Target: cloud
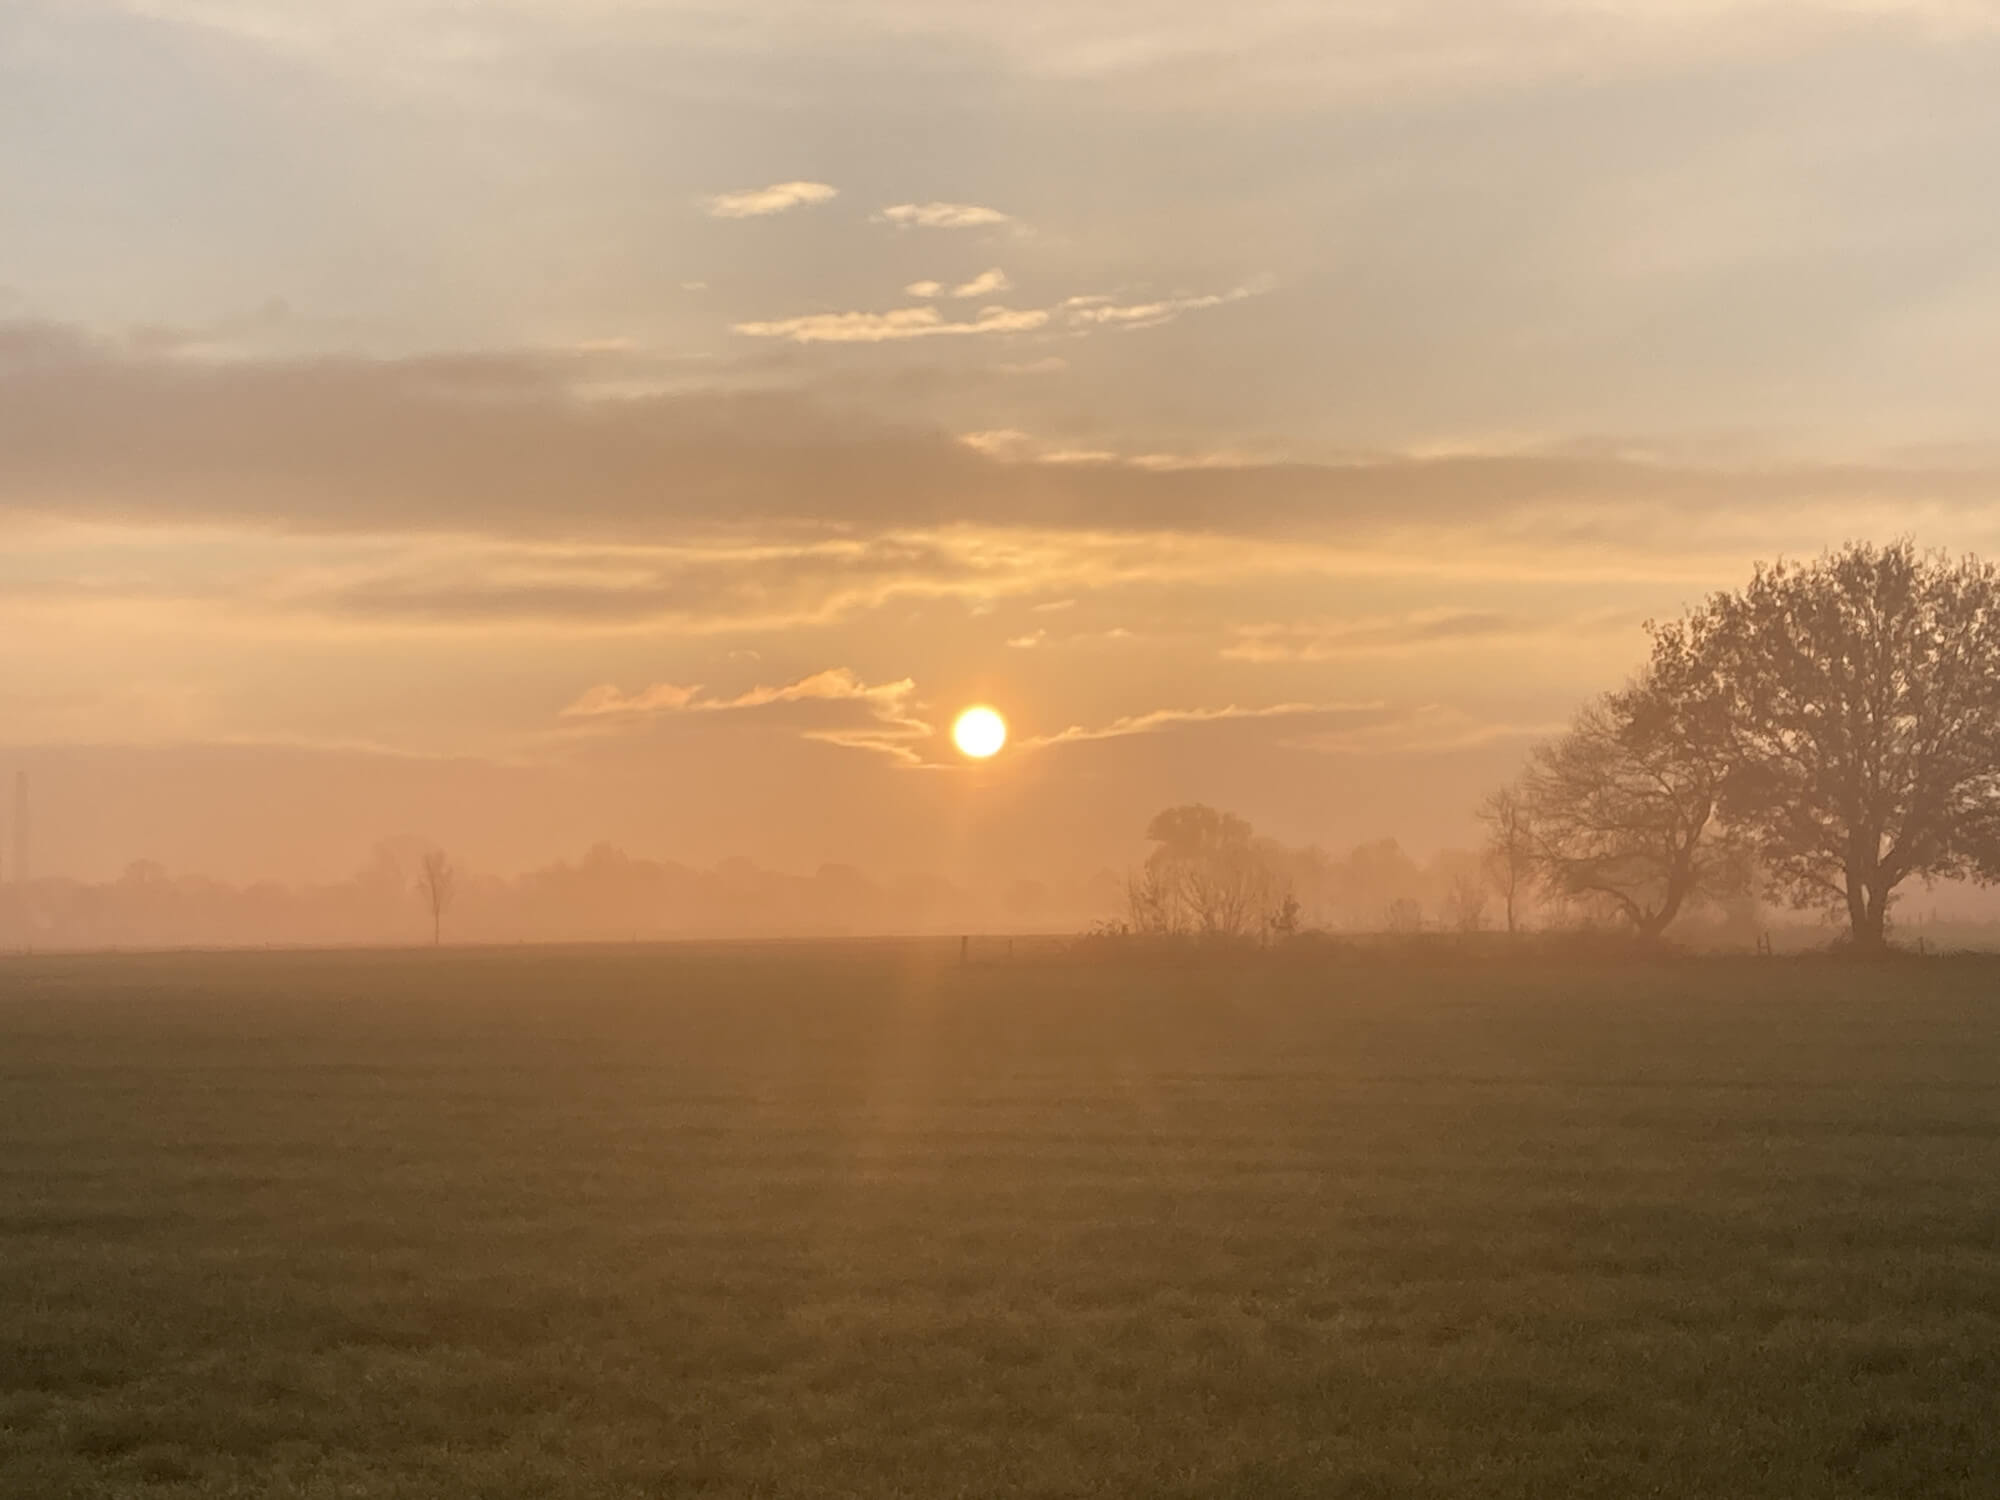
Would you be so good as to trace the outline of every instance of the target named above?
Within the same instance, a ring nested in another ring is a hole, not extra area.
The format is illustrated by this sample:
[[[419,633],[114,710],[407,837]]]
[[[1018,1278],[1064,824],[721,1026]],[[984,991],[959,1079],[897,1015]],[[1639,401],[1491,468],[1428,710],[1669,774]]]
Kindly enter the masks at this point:
[[[1115,297],[1103,294],[1073,296],[1061,302],[1058,311],[1074,328],[1113,327],[1134,330],[1155,327],[1173,321],[1185,313],[1219,307],[1260,295],[1269,290],[1269,283],[1254,283],[1235,288],[1225,293],[1200,295],[1182,294],[1136,303],[1119,303]]]
[[[1037,628],[1026,634],[1006,640],[1005,645],[1015,649],[1060,648],[1072,650],[1121,645],[1141,639],[1139,634],[1128,627],[1114,626],[1101,630],[1073,632],[1057,637],[1051,636],[1047,628]]]
[[[1320,754],[1434,753],[1471,748],[1507,739],[1539,737],[1560,730],[1561,724],[1490,722],[1455,706],[1435,703],[1404,704],[1382,701],[1320,703],[1294,702],[1258,707],[1172,708],[1125,716],[1096,727],[1077,726],[1021,743],[1021,749],[1041,749],[1189,730],[1270,724],[1282,731],[1275,742],[1281,748]]]
[[[915,684],[911,678],[871,685],[849,668],[827,669],[781,686],[758,685],[733,696],[712,697],[699,685],[655,684],[628,694],[609,682],[587,690],[563,709],[558,717],[572,724],[635,724],[682,716],[747,720],[793,730],[806,739],[883,753],[906,764],[922,761],[913,744],[934,736],[935,728],[914,714]]]
[[[933,306],[914,306],[882,312],[817,313],[784,319],[742,322],[732,326],[739,335],[801,343],[883,343],[935,337],[1029,332],[1044,328],[1057,315],[1078,331],[1107,327],[1135,330],[1167,324],[1187,312],[1217,307],[1258,295],[1262,285],[1240,287],[1226,293],[1197,296],[1182,296],[1135,304],[1119,304],[1105,295],[1069,297],[1054,310],[1014,309],[999,305],[983,307],[972,320],[949,320]],[[1008,289],[1013,285],[1003,270],[994,268],[948,290],[934,279],[911,283],[904,290],[914,297],[974,299]],[[1039,457],[1051,462],[1109,459],[1116,456],[1104,450],[1062,450]]]
[[[972,604],[1034,587],[1017,549],[990,551],[972,536],[896,536],[753,543],[718,540],[679,546],[561,546],[461,542],[446,549],[418,541],[400,553],[343,567],[321,566],[267,583],[242,602],[251,608],[389,627],[471,631],[485,636],[504,628],[589,635],[638,631],[687,635],[785,629],[828,624],[899,600],[960,599]],[[0,600],[12,595],[4,571],[0,571]]]
[[[951,296],[957,299],[975,299],[1010,290],[1013,284],[1005,271],[999,268],[991,268],[951,289]]]
[[[959,441],[972,450],[987,457],[1009,459],[1025,456],[1033,449],[1034,441],[1031,435],[1017,429],[1006,428],[964,433],[959,435]]]
[[[1561,732],[1565,725],[1559,721],[1524,723],[1483,720],[1456,706],[1432,703],[1404,707],[1361,722],[1317,728],[1287,737],[1280,742],[1285,748],[1332,755],[1431,754],[1470,749],[1508,740],[1541,738]]]
[[[758,685],[730,698],[706,697],[703,685],[654,684],[629,695],[612,684],[600,684],[586,691],[561,711],[562,718],[647,717],[663,713],[727,713],[785,703],[859,701],[898,711],[914,691],[914,683],[907,679],[871,687],[849,668],[831,668],[780,686]]]
[[[1013,283],[1005,271],[999,268],[991,268],[964,282],[948,288],[940,281],[928,279],[912,283],[903,288],[908,296],[924,299],[932,299],[945,296],[960,300],[972,300],[1011,290]]]
[[[975,205],[943,202],[931,202],[923,204],[901,204],[884,208],[878,217],[883,221],[903,227],[958,229],[994,226],[1013,222],[1012,216],[992,208]]]
[[[1597,77],[1670,61],[1766,53],[1846,33],[1960,43],[1993,33],[2000,20],[1982,0],[1514,0],[1437,0],[1396,8],[1334,0],[1246,0],[1226,7],[1186,0],[1081,6],[1070,0],[1015,0],[1005,5],[941,5],[935,0],[859,0],[831,7],[818,0],[617,0],[584,8],[543,0],[439,10],[398,0],[353,0],[341,5],[302,5],[282,0],[122,0],[116,8],[232,36],[269,52],[359,73],[419,78],[432,85],[489,75],[516,76],[577,37],[614,38],[636,51],[664,49],[709,73],[744,54],[824,59],[830,45],[936,49],[955,59],[974,47],[1011,71],[1099,90],[1153,80],[1161,107],[1186,106],[1192,90],[1254,104],[1361,93],[1389,94],[1563,74]],[[1203,66],[1226,53],[1231,67]]]
[[[1221,659],[1249,663],[1317,663],[1372,655],[1399,654],[1434,647],[1498,646],[1511,650],[1532,643],[1547,644],[1591,639],[1611,630],[1630,630],[1639,623],[1628,610],[1603,610],[1539,619],[1502,611],[1442,608],[1350,619],[1257,624],[1235,627],[1235,640],[1220,651]]]
[[[1348,557],[1419,571],[1471,566],[1526,575],[1585,566],[1696,576],[1687,559],[1704,545],[1712,557],[1833,544],[1850,535],[1910,531],[1952,545],[1988,545],[2000,518],[2000,466],[1985,458],[1867,463],[1716,464],[1589,449],[1414,457],[1390,453],[1319,462],[1249,461],[1167,468],[1126,461],[1005,462],[1006,438],[983,452],[935,428],[886,420],[804,389],[712,388],[592,394],[608,356],[523,351],[400,358],[208,359],[147,352],[64,325],[0,322],[0,514],[139,524],[255,526],[294,532],[666,541],[702,527],[770,524],[927,532],[961,524],[1101,537],[1198,533],[1213,556],[1222,537],[1310,540]],[[871,315],[789,331],[881,338]],[[727,381],[733,372],[707,365],[700,378]],[[1001,320],[950,326],[998,333]],[[889,336],[927,338],[925,322]]]
[[[586,691],[561,711],[561,717],[568,719],[585,719],[645,717],[664,712],[686,710],[695,705],[702,689],[699,685],[683,686],[662,683],[650,686],[632,694],[625,694],[613,684],[601,684]]]
[[[806,181],[789,181],[758,189],[746,189],[711,196],[703,200],[706,211],[712,217],[723,219],[740,219],[776,215],[801,206],[822,204],[838,197],[838,189],[828,184]]]
[[[1022,742],[1025,748],[1114,739],[1156,733],[1173,728],[1245,720],[1287,719],[1352,711],[1356,707],[1374,710],[1381,705],[1333,705],[1302,703],[1288,703],[1248,709],[1234,705],[1217,708],[1161,709],[1135,715],[1124,716],[1100,726],[1071,725],[1061,731]]]
[[[1006,428],[960,433],[958,440],[976,453],[1002,462],[1060,465],[1119,465],[1159,472],[1200,469],[1250,470],[1265,461],[1256,456],[1232,450],[1204,453],[1178,453],[1150,452],[1129,454],[1106,448],[1079,448],[1050,443],[1020,429]]]
[[[883,313],[852,312],[808,315],[781,320],[735,324],[734,332],[751,337],[783,339],[798,343],[876,343],[933,337],[1017,333],[1042,328],[1050,319],[1044,310],[1017,310],[995,306],[981,309],[972,321],[949,322],[932,307],[903,308]]]

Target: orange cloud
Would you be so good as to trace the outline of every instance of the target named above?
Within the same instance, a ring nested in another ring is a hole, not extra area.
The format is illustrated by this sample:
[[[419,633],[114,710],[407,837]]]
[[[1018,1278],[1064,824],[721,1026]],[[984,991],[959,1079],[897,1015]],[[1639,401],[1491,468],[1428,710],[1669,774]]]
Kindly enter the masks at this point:
[[[1050,319],[1046,310],[1019,310],[996,306],[984,308],[970,321],[949,322],[933,307],[898,308],[884,313],[852,312],[806,315],[788,319],[733,324],[734,332],[751,337],[784,339],[798,343],[877,343],[935,337],[1022,333],[1043,327]]]
[[[838,195],[838,190],[831,185],[808,181],[790,181],[755,189],[747,189],[714,195],[702,201],[710,216],[723,219],[737,219],[768,216],[786,212],[796,207],[821,204],[830,201]]]
[[[921,760],[911,745],[934,734],[932,726],[914,714],[915,682],[908,678],[880,684],[869,684],[845,667],[825,670],[783,685],[759,685],[730,697],[708,696],[701,685],[654,684],[629,694],[609,683],[590,688],[562,710],[559,718],[574,723],[638,723],[676,715],[753,716],[816,741],[880,752],[909,764]],[[814,710],[804,717],[775,712],[788,708]]]
[[[884,208],[878,216],[881,220],[903,227],[958,229],[996,226],[1012,222],[1012,216],[998,210],[978,205],[943,202],[931,202],[922,204],[902,204]]]

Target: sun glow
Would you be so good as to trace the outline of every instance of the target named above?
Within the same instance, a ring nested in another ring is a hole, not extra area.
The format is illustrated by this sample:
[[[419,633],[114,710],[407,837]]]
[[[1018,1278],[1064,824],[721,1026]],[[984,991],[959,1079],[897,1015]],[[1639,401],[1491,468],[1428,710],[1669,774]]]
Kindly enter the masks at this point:
[[[965,709],[953,724],[952,738],[959,751],[972,759],[986,759],[997,753],[1007,742],[1007,726],[1000,714],[990,707],[979,706]]]

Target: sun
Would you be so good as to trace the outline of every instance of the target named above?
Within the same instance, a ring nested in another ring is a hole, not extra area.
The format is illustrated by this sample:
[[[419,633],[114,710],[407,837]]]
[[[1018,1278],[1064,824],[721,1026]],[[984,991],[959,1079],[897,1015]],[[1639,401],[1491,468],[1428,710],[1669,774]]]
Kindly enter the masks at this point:
[[[992,757],[1005,745],[1007,738],[1007,725],[999,713],[990,707],[976,706],[964,710],[955,720],[952,730],[952,738],[959,751],[970,758],[983,760]]]

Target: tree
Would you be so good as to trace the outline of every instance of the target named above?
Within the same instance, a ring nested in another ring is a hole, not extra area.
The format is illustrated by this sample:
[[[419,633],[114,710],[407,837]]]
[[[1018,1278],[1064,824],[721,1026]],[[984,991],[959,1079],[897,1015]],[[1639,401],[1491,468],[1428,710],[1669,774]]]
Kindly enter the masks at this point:
[[[1722,893],[1740,884],[1741,859],[1715,827],[1727,761],[1707,718],[1676,699],[1667,684],[1650,679],[1584,708],[1567,735],[1534,749],[1523,785],[1526,822],[1532,828],[1535,870],[1557,896],[1610,908],[1646,939],[1658,937],[1694,898]]]
[[[1296,907],[1286,908],[1292,893],[1272,854],[1243,818],[1197,804],[1168,809],[1153,817],[1146,834],[1155,845],[1142,870],[1128,885],[1128,902],[1134,930],[1155,933],[1187,933],[1216,938],[1241,938],[1267,933],[1286,920],[1296,922]]]
[[[1727,729],[1731,763],[1723,810],[1752,846],[1773,891],[1801,907],[1824,906],[1844,914],[1857,948],[1881,948],[1894,893],[1906,880],[1964,876],[2000,880],[2000,579],[1991,565],[1920,552],[1907,540],[1885,547],[1853,544],[1810,563],[1763,566],[1740,593],[1719,593],[1683,621],[1654,630],[1654,671]]]
[[[1165,875],[1149,861],[1147,866],[1127,878],[1127,902],[1130,927],[1134,932],[1157,936],[1182,932],[1182,918],[1171,883]]]
[[[1486,830],[1485,856],[1488,880],[1502,899],[1507,933],[1514,934],[1519,930],[1519,908],[1535,882],[1535,847],[1524,796],[1516,787],[1508,786],[1491,793],[1477,813]]]
[[[1451,926],[1460,933],[1472,933],[1484,930],[1488,897],[1488,884],[1478,873],[1463,870],[1452,877],[1446,899],[1446,917]]]
[[[422,855],[418,877],[418,888],[433,919],[433,945],[440,945],[442,916],[450,907],[456,892],[457,873],[449,858],[443,851],[432,849]]]

